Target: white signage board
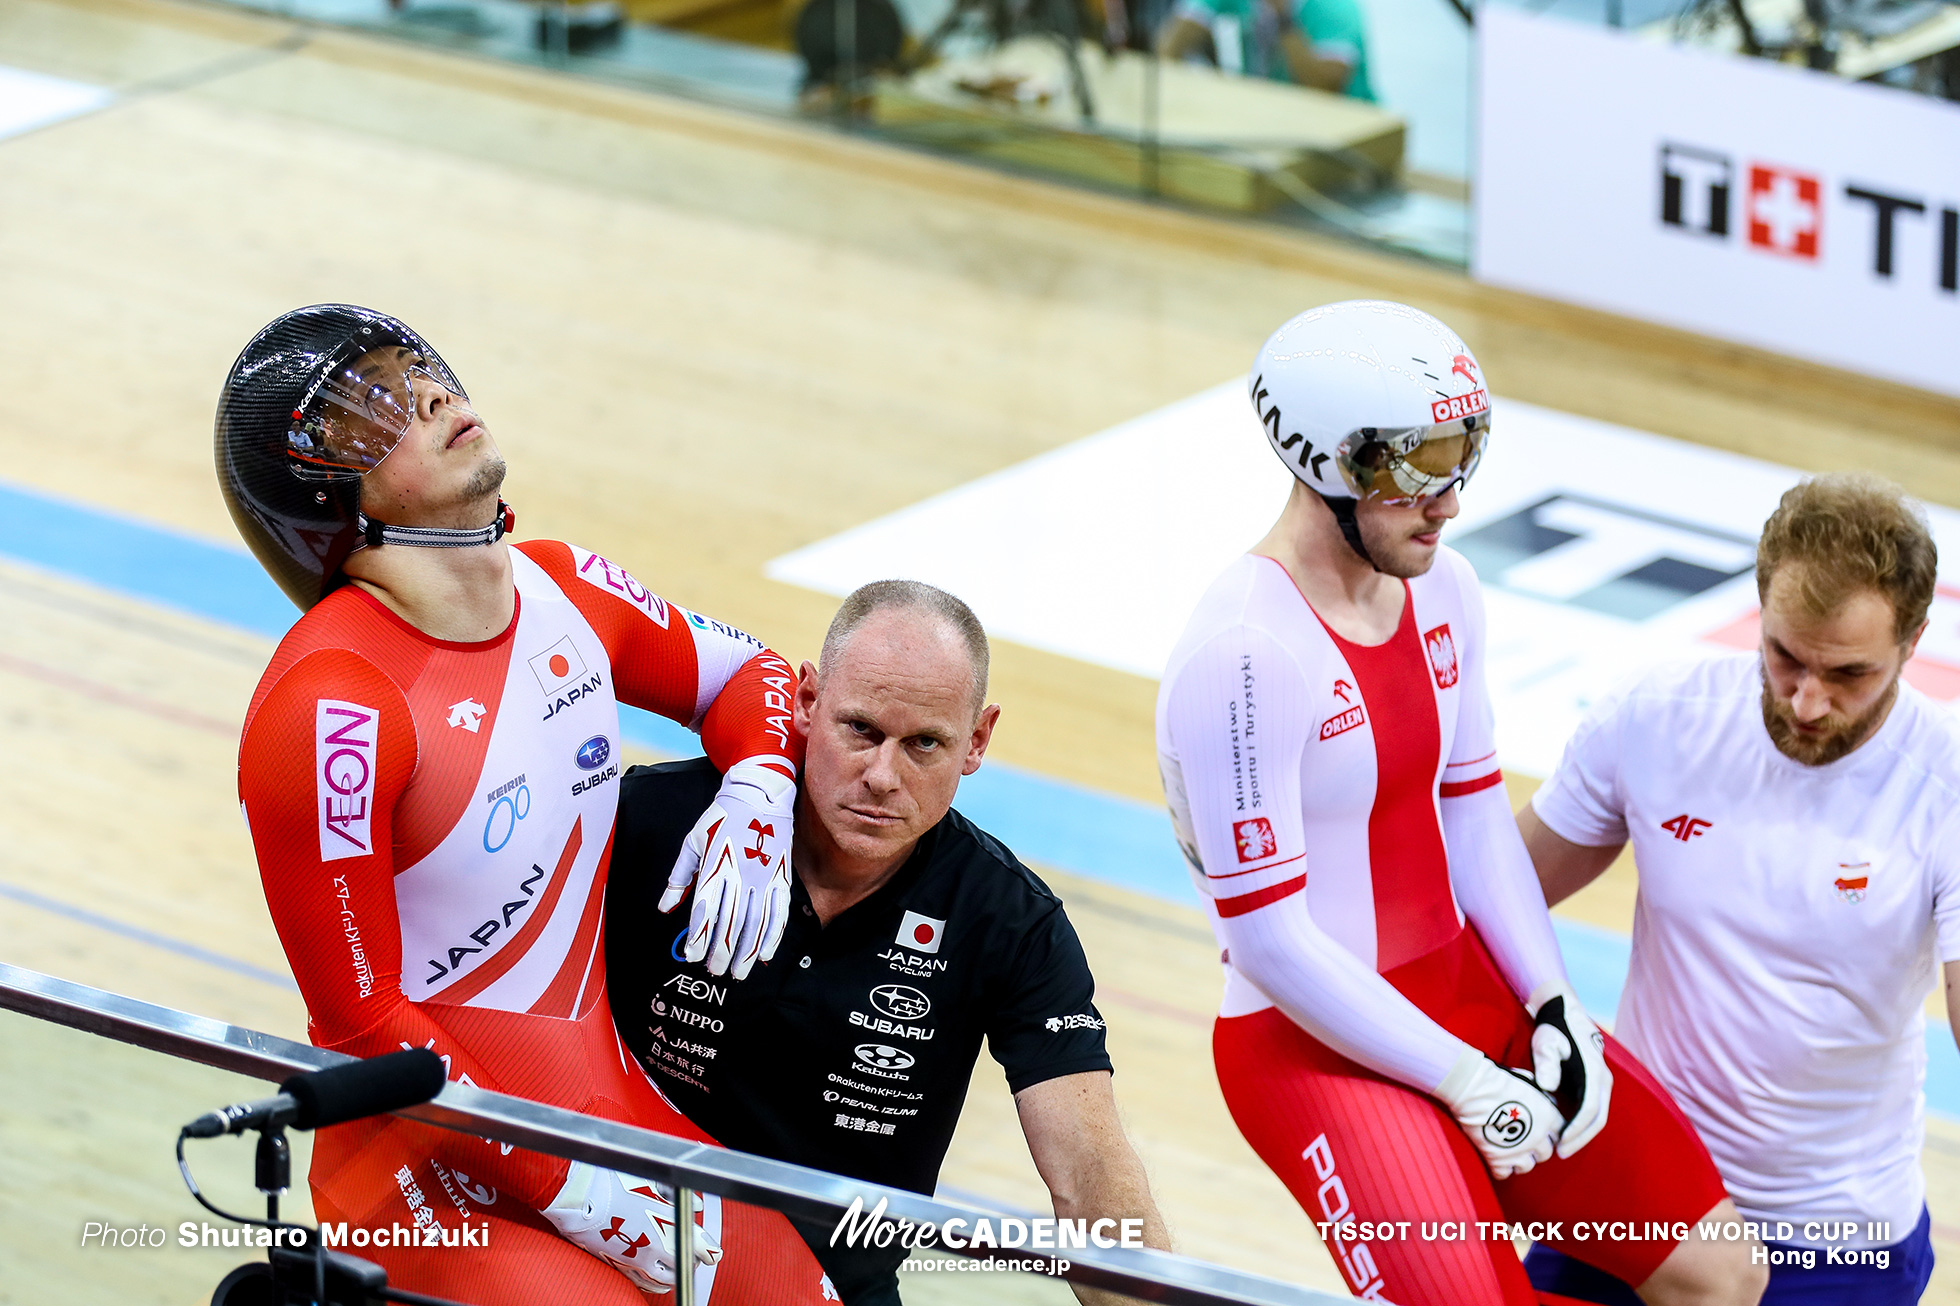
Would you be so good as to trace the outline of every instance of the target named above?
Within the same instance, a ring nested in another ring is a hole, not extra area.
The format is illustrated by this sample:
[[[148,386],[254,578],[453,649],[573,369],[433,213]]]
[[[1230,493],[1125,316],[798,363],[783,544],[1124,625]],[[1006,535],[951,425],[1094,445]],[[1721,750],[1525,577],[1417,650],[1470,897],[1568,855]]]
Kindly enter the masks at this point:
[[[1473,269],[1479,280],[1728,339],[1949,394],[1960,394],[1960,104],[1764,61],[1644,41],[1611,31],[1486,5],[1478,10],[1478,152]]]
[[[1494,397],[1492,445],[1444,539],[1470,559],[1482,579],[1489,618],[1489,679],[1503,763],[1524,774],[1548,775],[1588,704],[1623,678],[1662,660],[1757,646],[1754,547],[1761,525],[1800,474],[1795,470],[1499,397]],[[964,597],[994,636],[1146,677],[1157,677],[1201,594],[1225,567],[1263,535],[1285,501],[1292,477],[1266,444],[1239,379],[773,560],[770,577],[840,596],[873,579],[900,577],[924,580]],[[1960,513],[1934,506],[1929,513],[1944,565],[1931,625],[1907,677],[1937,699],[1960,704]]]

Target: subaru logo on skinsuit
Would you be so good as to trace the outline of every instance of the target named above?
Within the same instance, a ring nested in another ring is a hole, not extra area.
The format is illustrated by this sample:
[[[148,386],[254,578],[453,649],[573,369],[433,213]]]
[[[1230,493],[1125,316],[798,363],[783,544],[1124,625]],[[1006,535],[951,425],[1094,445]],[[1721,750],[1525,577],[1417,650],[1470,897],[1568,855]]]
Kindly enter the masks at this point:
[[[915,1058],[907,1052],[892,1046],[866,1043],[857,1046],[854,1050],[856,1058],[868,1064],[886,1070],[904,1070],[915,1064]]]
[[[930,1000],[924,993],[912,987],[895,984],[883,984],[870,990],[869,999],[876,1010],[896,1020],[911,1021],[924,1017],[932,1010]]]
[[[611,744],[607,737],[602,735],[592,737],[581,744],[575,755],[575,762],[580,769],[588,771],[596,770],[602,767],[608,762],[611,752]]]

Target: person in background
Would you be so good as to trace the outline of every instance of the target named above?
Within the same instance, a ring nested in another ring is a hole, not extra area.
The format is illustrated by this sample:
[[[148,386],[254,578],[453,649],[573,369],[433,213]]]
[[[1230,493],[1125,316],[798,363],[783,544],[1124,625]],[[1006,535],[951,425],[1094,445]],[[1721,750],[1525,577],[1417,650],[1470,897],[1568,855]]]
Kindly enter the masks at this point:
[[[1377,99],[1369,77],[1364,21],[1357,0],[1177,0],[1158,36],[1158,54],[1173,60],[1201,60],[1250,75],[1286,81],[1372,103]],[[1240,48],[1229,48],[1235,36]]]

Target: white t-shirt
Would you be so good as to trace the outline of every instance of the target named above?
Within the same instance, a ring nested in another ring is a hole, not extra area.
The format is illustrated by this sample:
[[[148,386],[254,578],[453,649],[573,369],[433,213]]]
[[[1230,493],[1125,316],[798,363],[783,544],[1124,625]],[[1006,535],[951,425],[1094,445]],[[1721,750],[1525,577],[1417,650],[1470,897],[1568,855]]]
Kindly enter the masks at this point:
[[[1960,958],[1960,724],[1905,684],[1880,731],[1850,755],[1828,766],[1806,767],[1777,751],[1763,725],[1758,658],[1746,653],[1657,670],[1597,706],[1569,743],[1557,771],[1532,800],[1549,829],[1574,843],[1601,847],[1632,839],[1639,879],[1631,968],[1614,1032],[1665,1084],[1697,1128],[1744,1215],[1796,1222],[1799,1243],[1807,1220],[1889,1221],[1894,1242],[1915,1226],[1923,1203],[1924,999],[1936,979],[1935,962]]]

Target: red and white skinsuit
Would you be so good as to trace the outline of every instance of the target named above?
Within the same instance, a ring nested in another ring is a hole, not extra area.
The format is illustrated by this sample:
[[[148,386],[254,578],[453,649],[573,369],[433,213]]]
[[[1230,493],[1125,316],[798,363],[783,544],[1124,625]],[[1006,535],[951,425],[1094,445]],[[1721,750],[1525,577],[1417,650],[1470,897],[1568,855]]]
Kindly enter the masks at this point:
[[[787,663],[746,635],[658,599],[608,560],[563,543],[538,541],[511,548],[517,608],[505,632],[481,643],[443,642],[421,633],[353,584],[314,606],[284,638],[253,697],[240,749],[239,787],[272,916],[305,1000],[316,1045],[364,1057],[419,1046],[440,1053],[452,1079],[683,1137],[706,1139],[662,1098],[617,1040],[606,996],[601,914],[621,764],[617,702],[639,705],[698,729],[717,766],[763,756],[792,771],[802,743],[789,722],[794,675]],[[567,1161],[388,1116],[319,1131],[310,1176],[318,1219],[358,1225],[488,1229],[487,1246],[365,1250],[398,1285],[476,1303],[641,1303],[645,1298],[615,1269],[560,1238],[538,1213],[564,1185]],[[708,1199],[701,1219],[726,1249],[721,1264],[696,1279],[717,1304],[818,1302],[832,1297],[813,1256],[778,1213]]]
[[[1201,601],[1168,663],[1158,702],[1159,758],[1174,826],[1224,949],[1226,981],[1213,1049],[1222,1092],[1243,1134],[1316,1222],[1411,1222],[1387,1236],[1328,1241],[1355,1295],[1413,1306],[1528,1306],[1537,1299],[1507,1235],[1478,1236],[1476,1222],[1558,1223],[1537,1240],[1640,1285],[1673,1249],[1678,1234],[1615,1240],[1580,1224],[1695,1222],[1726,1194],[1706,1151],[1664,1089],[1609,1037],[1605,1055],[1614,1077],[1608,1123],[1581,1151],[1496,1183],[1469,1139],[1432,1095],[1469,1044],[1502,1066],[1528,1066],[1534,1023],[1520,999],[1565,973],[1548,914],[1503,788],[1486,688],[1484,614],[1475,574],[1462,556],[1442,548],[1430,572],[1407,582],[1397,630],[1380,645],[1355,645],[1324,624],[1276,560],[1245,554],[1226,570]],[[1422,1238],[1422,1224],[1472,1229],[1469,1238]]]

